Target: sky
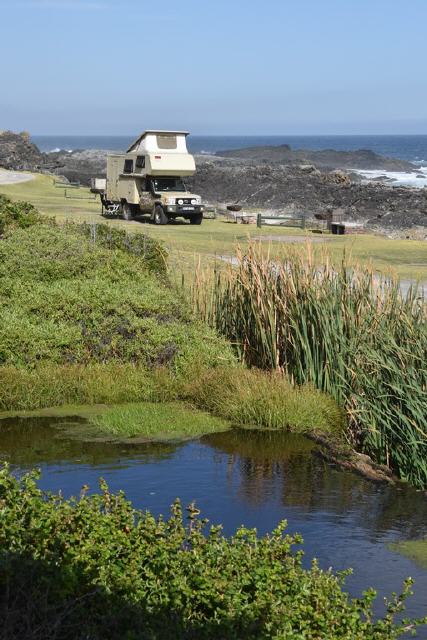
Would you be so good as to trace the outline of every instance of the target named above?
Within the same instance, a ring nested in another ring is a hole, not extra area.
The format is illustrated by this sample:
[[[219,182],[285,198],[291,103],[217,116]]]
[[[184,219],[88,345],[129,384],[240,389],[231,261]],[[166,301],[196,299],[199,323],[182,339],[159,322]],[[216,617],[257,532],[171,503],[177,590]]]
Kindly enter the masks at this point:
[[[131,135],[148,128],[187,129],[197,135],[362,134],[427,134],[427,0],[213,0],[161,0],[0,0],[0,129],[28,130],[34,135]]]

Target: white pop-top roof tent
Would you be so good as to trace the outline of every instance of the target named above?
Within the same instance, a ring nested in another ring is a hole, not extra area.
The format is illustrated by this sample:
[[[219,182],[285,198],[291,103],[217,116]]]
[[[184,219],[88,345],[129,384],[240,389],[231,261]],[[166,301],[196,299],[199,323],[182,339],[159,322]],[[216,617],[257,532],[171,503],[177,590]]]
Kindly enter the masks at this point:
[[[194,174],[196,169],[194,157],[188,153],[186,142],[186,138],[189,132],[179,131],[146,130],[131,144],[126,153],[140,153],[145,155],[145,173],[149,175],[189,176]]]
[[[180,154],[187,154],[186,137],[190,134],[185,131],[146,130],[135,140],[127,150],[128,153],[134,152],[138,152],[150,154],[155,153]]]

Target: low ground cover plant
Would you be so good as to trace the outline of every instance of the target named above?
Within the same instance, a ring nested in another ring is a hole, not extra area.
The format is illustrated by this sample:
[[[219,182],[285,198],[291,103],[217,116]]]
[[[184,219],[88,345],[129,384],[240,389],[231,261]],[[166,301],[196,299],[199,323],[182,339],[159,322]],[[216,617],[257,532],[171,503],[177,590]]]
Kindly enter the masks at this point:
[[[257,537],[256,531],[241,528],[230,538],[224,537],[219,526],[208,527],[199,517],[196,505],[190,505],[184,513],[178,501],[172,506],[170,518],[156,518],[149,513],[135,510],[122,494],[111,494],[103,481],[100,494],[89,495],[86,488],[78,499],[66,500],[59,495],[45,494],[38,488],[34,473],[15,478],[5,466],[0,472],[0,574],[2,637],[6,640],[25,637],[35,640],[58,637],[62,639],[140,638],[149,640],[192,639],[301,639],[392,640],[418,624],[413,621],[395,622],[410,588],[410,581],[405,585],[403,597],[392,598],[382,619],[374,620],[371,607],[375,594],[369,590],[361,599],[351,600],[343,588],[343,576],[320,570],[315,563],[308,569],[302,569],[302,552],[297,550],[301,537],[285,535],[285,522],[268,536]]]
[[[193,318],[188,306],[168,283],[162,262],[155,268],[154,250],[144,253],[143,240],[127,246],[122,234],[110,236],[103,232],[94,239],[85,227],[70,225],[59,227],[52,224],[36,224],[30,228],[10,230],[0,242],[0,378],[3,383],[0,405],[1,409],[36,408],[53,404],[99,402],[113,389],[110,402],[135,401],[148,399],[137,379],[146,382],[146,372],[165,366],[181,375],[196,360],[208,367],[235,360],[228,343],[202,322]]]
[[[31,203],[22,201],[14,202],[4,195],[0,194],[0,236],[4,234],[7,231],[16,228],[27,228],[41,221],[41,217],[38,211]]]
[[[349,428],[346,435],[359,449],[371,455],[379,462],[387,465],[403,478],[420,488],[427,486],[427,433],[426,428],[427,358],[427,327],[425,302],[414,287],[405,298],[400,292],[399,283],[390,278],[380,277],[367,268],[355,269],[344,259],[340,269],[335,269],[326,253],[320,263],[309,250],[291,251],[283,262],[271,261],[255,244],[246,253],[238,252],[237,265],[219,269],[214,278],[197,275],[193,289],[194,307],[200,315],[233,343],[242,360],[250,366],[285,372],[295,384],[313,383],[319,390],[332,395],[347,413]]]

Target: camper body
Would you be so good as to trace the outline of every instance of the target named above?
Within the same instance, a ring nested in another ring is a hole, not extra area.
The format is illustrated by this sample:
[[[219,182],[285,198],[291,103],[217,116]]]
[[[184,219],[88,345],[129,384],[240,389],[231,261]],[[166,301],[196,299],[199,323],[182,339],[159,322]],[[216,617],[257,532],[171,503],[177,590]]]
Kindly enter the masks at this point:
[[[184,217],[194,224],[201,224],[203,217],[203,207],[200,196],[188,192],[183,179],[194,174],[196,169],[193,156],[187,152],[186,141],[187,132],[155,131],[146,131],[131,145],[125,154],[111,154],[107,156],[107,178],[103,184],[98,178],[93,181],[93,191],[100,193],[102,202],[107,211],[112,208],[121,212],[124,219],[129,220],[140,214],[148,214],[156,224],[166,224],[171,218]]]

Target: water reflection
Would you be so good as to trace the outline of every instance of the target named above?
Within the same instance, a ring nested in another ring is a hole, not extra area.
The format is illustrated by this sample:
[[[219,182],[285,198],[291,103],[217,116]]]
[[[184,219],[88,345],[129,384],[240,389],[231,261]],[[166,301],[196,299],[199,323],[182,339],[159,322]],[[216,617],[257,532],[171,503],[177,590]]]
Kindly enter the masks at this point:
[[[320,456],[315,444],[300,436],[272,431],[268,432],[236,430],[207,436],[202,441],[217,450],[227,454],[227,478],[230,483],[237,482],[240,498],[254,505],[262,504],[277,495],[284,506],[295,506],[304,511],[332,511],[336,514],[345,516],[354,515],[357,523],[371,531],[375,539],[380,532],[400,530],[408,538],[419,537],[427,532],[427,501],[424,495],[403,484],[397,487],[369,482],[358,475],[343,471],[328,463]]]
[[[178,445],[169,443],[133,444],[110,441],[103,438],[95,438],[91,433],[91,438],[84,440],[88,432],[87,421],[81,417],[58,418],[47,417],[33,418],[19,417],[0,419],[0,459],[24,468],[49,464],[88,464],[96,466],[117,463],[119,459],[128,460],[134,460],[140,457],[146,461],[166,459],[175,453]]]

